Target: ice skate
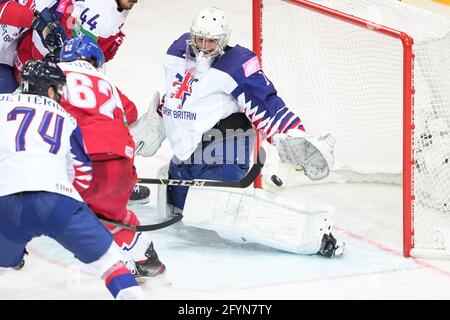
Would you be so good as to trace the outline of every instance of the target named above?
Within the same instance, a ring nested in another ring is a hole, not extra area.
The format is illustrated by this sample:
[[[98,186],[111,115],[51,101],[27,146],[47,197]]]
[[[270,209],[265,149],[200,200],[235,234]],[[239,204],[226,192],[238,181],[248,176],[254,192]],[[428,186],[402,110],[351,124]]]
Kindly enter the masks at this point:
[[[151,278],[156,277],[165,273],[166,269],[165,265],[160,261],[156,252],[153,246],[152,242],[149,247],[145,253],[147,259],[142,261],[134,261],[135,267],[132,271],[133,276],[137,279],[144,278]]]
[[[324,234],[321,245],[321,247],[319,250],[318,254],[326,257],[331,258],[335,256],[339,256],[343,254],[345,250],[345,243],[343,242],[337,241],[335,237],[330,233],[331,234]]]
[[[150,202],[150,190],[148,187],[136,184],[133,188],[133,190],[128,202],[128,205],[141,205],[146,204]]]

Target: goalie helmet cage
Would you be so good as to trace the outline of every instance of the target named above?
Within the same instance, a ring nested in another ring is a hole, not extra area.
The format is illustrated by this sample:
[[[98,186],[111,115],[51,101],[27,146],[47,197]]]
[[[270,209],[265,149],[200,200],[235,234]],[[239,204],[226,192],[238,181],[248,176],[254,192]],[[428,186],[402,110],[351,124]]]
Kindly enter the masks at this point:
[[[290,109],[297,113],[305,124],[306,130],[312,134],[335,133],[337,140],[333,173],[325,182],[331,182],[333,174],[345,176],[348,181],[394,183],[403,184],[403,253],[405,257],[415,256],[445,258],[450,258],[450,23],[448,18],[393,0],[253,0],[253,46],[270,80],[274,81],[280,95]],[[257,181],[254,187],[261,187],[261,181]]]

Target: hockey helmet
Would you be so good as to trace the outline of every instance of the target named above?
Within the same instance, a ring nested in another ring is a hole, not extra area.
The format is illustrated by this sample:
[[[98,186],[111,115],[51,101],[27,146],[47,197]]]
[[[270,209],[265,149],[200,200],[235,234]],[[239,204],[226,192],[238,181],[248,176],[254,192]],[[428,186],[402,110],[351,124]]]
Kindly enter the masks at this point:
[[[223,54],[224,50],[228,43],[231,31],[228,25],[228,22],[225,13],[220,9],[215,7],[211,7],[202,10],[195,18],[190,29],[190,34],[191,36],[190,43],[196,55],[203,51],[204,56],[214,57]],[[205,43],[207,39],[214,40],[216,45],[210,50],[205,50]],[[203,42],[203,46],[199,46],[195,38],[200,38]]]
[[[66,83],[66,77],[63,71],[58,66],[56,63],[50,61],[30,60],[24,66],[21,71],[20,78],[20,89],[23,94],[33,94],[43,96],[48,96],[48,88],[53,87],[60,96]]]
[[[87,35],[81,35],[80,37],[72,38],[65,41],[62,47],[60,54],[60,60],[63,62],[68,62],[78,60],[85,60],[89,61],[94,60],[96,68],[100,68],[105,62],[105,58],[103,53],[98,45],[96,41]]]

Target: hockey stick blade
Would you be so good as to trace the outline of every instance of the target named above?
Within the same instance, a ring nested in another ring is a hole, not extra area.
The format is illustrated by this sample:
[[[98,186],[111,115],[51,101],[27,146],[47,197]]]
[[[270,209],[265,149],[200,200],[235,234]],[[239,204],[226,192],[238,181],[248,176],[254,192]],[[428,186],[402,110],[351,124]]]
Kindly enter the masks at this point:
[[[152,231],[162,229],[172,225],[176,223],[182,219],[184,217],[180,214],[176,214],[170,219],[160,223],[148,225],[143,225],[137,226],[124,224],[119,222],[103,218],[98,217],[99,220],[106,223],[120,228],[123,229],[131,230],[137,232],[141,232]]]
[[[185,186],[208,187],[223,187],[242,188],[246,188],[250,186],[261,172],[265,162],[266,154],[264,148],[260,147],[257,161],[242,179],[238,181],[234,181],[228,182],[224,181],[204,180],[182,180],[168,179],[146,178],[138,178],[138,183],[147,184],[159,184],[175,186]]]

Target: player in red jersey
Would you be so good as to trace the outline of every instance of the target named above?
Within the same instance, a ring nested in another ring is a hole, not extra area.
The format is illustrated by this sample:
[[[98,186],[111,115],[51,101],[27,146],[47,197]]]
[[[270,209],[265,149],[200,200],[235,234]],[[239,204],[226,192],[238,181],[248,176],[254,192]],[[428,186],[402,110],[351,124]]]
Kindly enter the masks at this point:
[[[31,28],[32,23],[35,18],[34,13],[34,1],[30,0],[15,1],[13,0],[0,0],[0,24],[4,24],[17,27],[24,28]]]
[[[135,214],[126,208],[127,202],[137,179],[134,163],[134,142],[127,126],[137,120],[137,111],[135,105],[113,85],[105,75],[97,70],[104,62],[104,57],[97,43],[90,37],[84,35],[66,41],[61,51],[59,67],[65,72],[67,79],[67,93],[61,101],[61,105],[76,118],[84,136],[87,150],[93,165],[93,176],[90,187],[85,191],[81,193],[82,198],[98,216],[128,224],[139,225],[139,221]],[[160,262],[151,242],[143,233],[113,227],[109,227],[114,236],[115,241],[130,257],[129,265],[132,272],[136,277],[150,277],[158,275],[165,271],[165,266]]]

